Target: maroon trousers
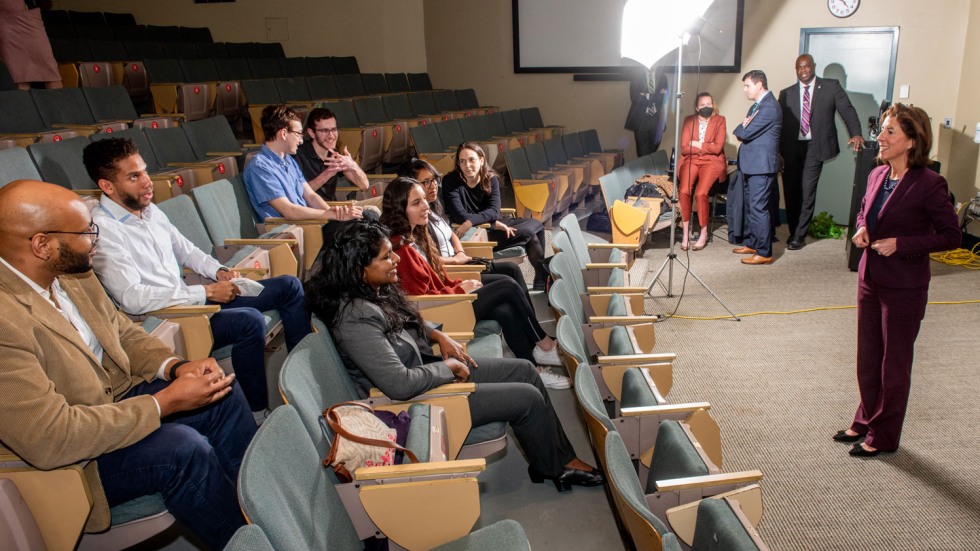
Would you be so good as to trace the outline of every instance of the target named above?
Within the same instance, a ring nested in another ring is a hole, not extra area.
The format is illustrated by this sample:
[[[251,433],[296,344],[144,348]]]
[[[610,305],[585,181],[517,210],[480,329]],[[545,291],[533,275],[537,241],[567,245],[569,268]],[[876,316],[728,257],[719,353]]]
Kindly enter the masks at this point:
[[[898,448],[910,390],[914,345],[927,305],[928,285],[909,289],[895,289],[878,286],[862,277],[858,280],[858,319],[857,376],[861,402],[858,407],[851,430],[866,436],[865,444],[882,451],[894,451]]]

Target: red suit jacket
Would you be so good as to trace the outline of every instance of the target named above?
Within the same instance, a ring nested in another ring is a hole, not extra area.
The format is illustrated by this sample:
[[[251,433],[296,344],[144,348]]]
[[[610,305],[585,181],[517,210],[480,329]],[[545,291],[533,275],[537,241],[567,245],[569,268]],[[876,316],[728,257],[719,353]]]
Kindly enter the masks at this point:
[[[443,279],[428,263],[425,258],[408,243],[404,243],[400,237],[396,236],[392,238],[393,251],[401,258],[397,267],[399,285],[406,295],[466,294],[465,290],[460,286],[460,280]]]
[[[861,259],[858,272],[860,278],[888,288],[912,288],[927,285],[931,277],[929,253],[957,248],[961,240],[957,217],[951,203],[947,183],[944,177],[925,167],[910,169],[881,208],[874,233],[869,233],[869,242],[887,238],[896,238],[896,252],[889,256],[877,255],[868,247]],[[869,176],[867,190],[856,218],[856,228],[867,227],[866,217],[890,170],[888,164],[873,170]]]
[[[726,120],[723,116],[715,114],[709,118],[701,150],[691,147],[690,143],[698,136],[697,115],[691,115],[685,118],[682,129],[681,138],[681,159],[679,163],[687,162],[686,157],[693,156],[693,162],[699,166],[707,164],[716,164],[720,174],[724,174],[726,170],[726,160],[724,152],[724,147],[727,136]]]

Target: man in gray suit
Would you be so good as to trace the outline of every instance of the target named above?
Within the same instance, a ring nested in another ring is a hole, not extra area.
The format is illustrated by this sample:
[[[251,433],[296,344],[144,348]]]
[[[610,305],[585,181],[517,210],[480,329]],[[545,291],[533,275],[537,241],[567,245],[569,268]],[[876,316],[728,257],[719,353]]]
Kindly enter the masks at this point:
[[[788,250],[797,250],[805,247],[805,238],[813,216],[818,181],[824,163],[838,155],[840,151],[834,113],[840,114],[851,137],[848,143],[857,151],[864,143],[857,113],[840,83],[836,79],[815,78],[815,62],[808,53],[797,57],[795,68],[799,82],[782,90],[778,98],[784,123],[780,137],[780,153],[784,161],[783,182],[783,192],[789,229]]]
[[[741,143],[738,155],[738,165],[744,179],[745,202],[748,219],[743,231],[745,237],[743,246],[733,249],[734,254],[752,255],[741,260],[742,264],[759,265],[772,263],[772,225],[771,202],[776,189],[776,175],[779,169],[778,143],[782,119],[782,115],[777,102],[767,87],[767,77],[762,70],[752,70],[743,75],[743,89],[747,98],[754,102],[743,121],[732,132]]]

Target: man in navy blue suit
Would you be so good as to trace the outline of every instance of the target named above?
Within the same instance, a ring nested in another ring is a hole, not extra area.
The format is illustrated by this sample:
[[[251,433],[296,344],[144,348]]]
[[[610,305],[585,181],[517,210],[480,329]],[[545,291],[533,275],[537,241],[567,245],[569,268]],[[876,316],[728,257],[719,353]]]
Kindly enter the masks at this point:
[[[734,135],[741,143],[738,156],[738,165],[744,179],[745,203],[748,218],[743,246],[733,249],[734,254],[752,255],[741,260],[742,264],[759,265],[772,264],[772,225],[771,202],[776,189],[776,176],[779,169],[779,141],[782,119],[782,114],[778,103],[767,87],[766,74],[760,70],[751,70],[743,76],[743,89],[747,98],[754,102],[743,121],[734,129]]]

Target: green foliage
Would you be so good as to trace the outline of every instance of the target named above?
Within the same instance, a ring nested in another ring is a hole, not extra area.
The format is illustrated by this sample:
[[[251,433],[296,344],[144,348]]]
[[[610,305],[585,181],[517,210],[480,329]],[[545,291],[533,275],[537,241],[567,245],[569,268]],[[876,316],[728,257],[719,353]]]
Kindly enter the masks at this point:
[[[841,239],[845,237],[847,230],[846,226],[840,225],[836,223],[831,215],[823,211],[813,217],[812,221],[809,228],[809,236],[820,239],[830,238],[835,239]]]

